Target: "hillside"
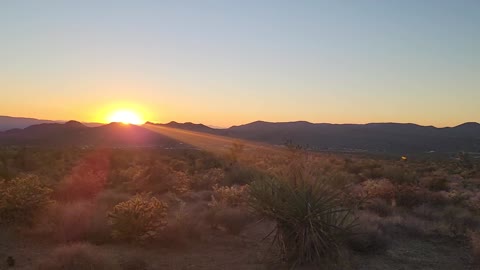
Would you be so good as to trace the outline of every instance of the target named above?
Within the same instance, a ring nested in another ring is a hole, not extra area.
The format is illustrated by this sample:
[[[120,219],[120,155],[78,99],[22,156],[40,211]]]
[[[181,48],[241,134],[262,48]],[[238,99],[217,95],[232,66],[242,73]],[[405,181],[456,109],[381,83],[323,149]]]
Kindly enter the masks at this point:
[[[415,124],[391,123],[347,124],[310,123],[305,121],[272,123],[272,122],[257,121],[245,125],[235,126],[225,129],[215,129],[198,124],[194,126],[190,123],[180,124],[155,124],[153,125],[168,126],[193,131],[202,132],[277,145],[281,145],[290,140],[295,143],[306,146],[313,150],[332,151],[393,153],[455,152],[461,151],[474,152],[480,152],[480,124],[472,122],[449,128],[438,128],[431,126],[423,126]]]
[[[32,118],[17,117],[5,116],[0,116],[0,131],[3,131],[13,129],[20,129],[25,128],[32,125],[47,123],[55,123],[55,121],[48,120],[44,120]]]
[[[53,123],[33,125],[23,129],[16,129],[0,132],[0,145],[15,145],[38,146],[63,146],[68,145],[97,146],[177,146],[181,143],[172,139],[151,131],[139,126],[131,125],[126,125],[118,123],[113,123],[96,127],[89,127],[77,121],[70,121],[64,124]]]

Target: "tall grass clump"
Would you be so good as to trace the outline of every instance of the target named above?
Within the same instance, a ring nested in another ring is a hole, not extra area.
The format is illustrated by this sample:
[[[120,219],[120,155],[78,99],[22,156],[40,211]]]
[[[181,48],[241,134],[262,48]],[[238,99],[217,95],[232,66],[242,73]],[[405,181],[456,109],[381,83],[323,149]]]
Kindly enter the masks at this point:
[[[341,260],[343,241],[349,236],[356,221],[351,210],[343,206],[340,189],[331,187],[326,181],[314,180],[291,181],[269,178],[256,181],[250,186],[250,202],[253,209],[263,216],[273,220],[276,224],[274,231],[274,241],[279,247],[284,259],[293,267],[308,264],[322,264],[337,265]]]

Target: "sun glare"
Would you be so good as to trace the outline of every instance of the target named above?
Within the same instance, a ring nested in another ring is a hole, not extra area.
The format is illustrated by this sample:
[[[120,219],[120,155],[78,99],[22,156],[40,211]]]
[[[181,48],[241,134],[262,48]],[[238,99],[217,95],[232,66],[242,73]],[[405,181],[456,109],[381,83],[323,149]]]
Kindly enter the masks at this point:
[[[143,123],[143,122],[140,116],[135,112],[127,110],[121,110],[113,113],[109,118],[109,122],[120,122],[126,124],[130,124],[139,125]]]

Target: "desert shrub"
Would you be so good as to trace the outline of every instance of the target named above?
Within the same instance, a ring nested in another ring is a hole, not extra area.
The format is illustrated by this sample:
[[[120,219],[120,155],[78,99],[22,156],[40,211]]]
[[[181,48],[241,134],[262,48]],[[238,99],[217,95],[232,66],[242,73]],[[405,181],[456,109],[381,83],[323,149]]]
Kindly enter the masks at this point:
[[[76,244],[64,245],[57,248],[42,261],[37,264],[36,269],[41,270],[62,270],[66,269],[73,270],[111,270],[120,269],[119,265],[112,255],[105,252],[95,246],[84,243],[74,243]]]
[[[349,158],[346,158],[345,160],[344,167],[347,172],[353,174],[359,174],[362,170],[362,166],[353,160]]]
[[[224,186],[223,187],[215,186],[213,188],[213,192],[211,206],[214,207],[218,205],[223,205],[232,207],[243,206],[247,204],[248,200],[248,191],[249,185],[245,185],[243,186],[230,186],[232,187]]]
[[[137,185],[137,191],[145,190],[149,190],[155,193],[163,193],[171,190],[173,186],[175,180],[172,169],[165,164],[157,160],[154,164],[148,166],[146,170],[142,174],[142,176],[138,178],[136,185]]]
[[[425,191],[418,187],[409,185],[400,185],[396,187],[396,192],[395,196],[398,207],[399,206],[410,208],[417,206],[425,202]]]
[[[367,180],[362,183],[363,192],[365,193],[366,198],[380,198],[389,201],[393,201],[395,197],[396,191],[396,189],[394,185],[388,180]]]
[[[383,172],[384,177],[385,177],[390,180],[394,183],[399,184],[411,184],[416,183],[417,179],[417,177],[414,171],[412,171],[407,167],[405,166],[389,165],[384,167]]]
[[[457,205],[461,205],[465,203],[468,199],[468,195],[465,192],[457,190],[453,190],[449,192],[448,191],[447,196],[449,201],[453,204]]]
[[[358,177],[352,174],[344,172],[337,172],[329,174],[328,179],[329,179],[329,183],[335,187],[341,188],[345,187],[349,185],[356,184]]]
[[[363,162],[362,167],[362,176],[363,176],[369,179],[374,179],[382,177],[383,173],[382,165],[379,163],[375,161],[370,161],[366,162]]]
[[[412,213],[414,216],[426,219],[432,221],[440,220],[442,217],[442,213],[440,209],[438,208],[433,207],[429,204],[424,204],[417,206],[412,209]]]
[[[454,206],[449,206],[444,209],[443,217],[445,221],[448,225],[451,233],[455,235],[464,235],[469,230],[476,229],[480,225],[480,221],[478,217],[468,210],[460,207]]]
[[[249,186],[245,185],[243,186],[234,186],[230,187],[226,186],[221,187],[215,186],[213,192],[212,199],[209,205],[210,208],[207,215],[207,219],[212,227],[225,229],[228,233],[236,234],[240,233],[247,224],[251,222],[251,214],[245,209],[248,203],[248,192]]]
[[[114,207],[112,211],[108,213],[109,221],[111,225],[112,233],[112,237],[116,239],[130,241],[142,241],[156,237],[159,231],[166,226],[167,205],[148,194],[139,194],[124,202],[120,203]]]
[[[206,171],[202,173],[198,173],[192,180],[190,184],[192,190],[197,190],[195,191],[204,190],[211,190],[213,186],[217,185],[218,184],[224,180],[225,174],[223,170],[218,168],[214,168]]]
[[[316,263],[327,260],[333,262],[338,261],[340,256],[342,243],[350,233],[355,221],[351,210],[342,207],[341,197],[339,191],[332,189],[321,180],[315,181],[306,180],[294,183],[278,179],[265,179],[255,181],[250,188],[251,206],[260,214],[275,221],[276,225],[274,241],[278,244],[284,258],[293,265]]]
[[[433,178],[428,178],[423,181],[422,185],[432,191],[448,191],[449,189],[448,182],[447,178],[443,177],[431,177]]]
[[[40,182],[38,177],[34,175],[23,175],[9,181],[0,180],[0,223],[9,224],[14,224],[14,223],[30,225],[35,215],[44,210],[47,205],[51,203],[50,197],[52,190],[46,187]]]
[[[446,205],[450,203],[450,198],[448,193],[443,191],[437,192],[433,192],[429,191],[431,192],[425,192],[424,197],[426,202],[432,205],[433,206],[441,207]]]

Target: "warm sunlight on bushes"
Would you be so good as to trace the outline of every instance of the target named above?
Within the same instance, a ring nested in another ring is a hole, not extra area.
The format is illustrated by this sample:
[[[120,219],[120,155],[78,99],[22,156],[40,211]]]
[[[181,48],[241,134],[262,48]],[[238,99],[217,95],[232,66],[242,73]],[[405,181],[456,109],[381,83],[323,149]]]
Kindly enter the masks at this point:
[[[7,224],[23,224],[30,225],[35,215],[38,215],[51,202],[50,197],[52,190],[46,187],[42,184],[37,176],[31,175],[23,175],[9,181],[0,180],[0,223]]]
[[[154,197],[147,194],[139,194],[124,202],[117,204],[108,215],[112,231],[112,236],[114,239],[130,241],[145,241],[156,237],[159,231],[165,227],[167,223],[166,217],[167,205]]]

